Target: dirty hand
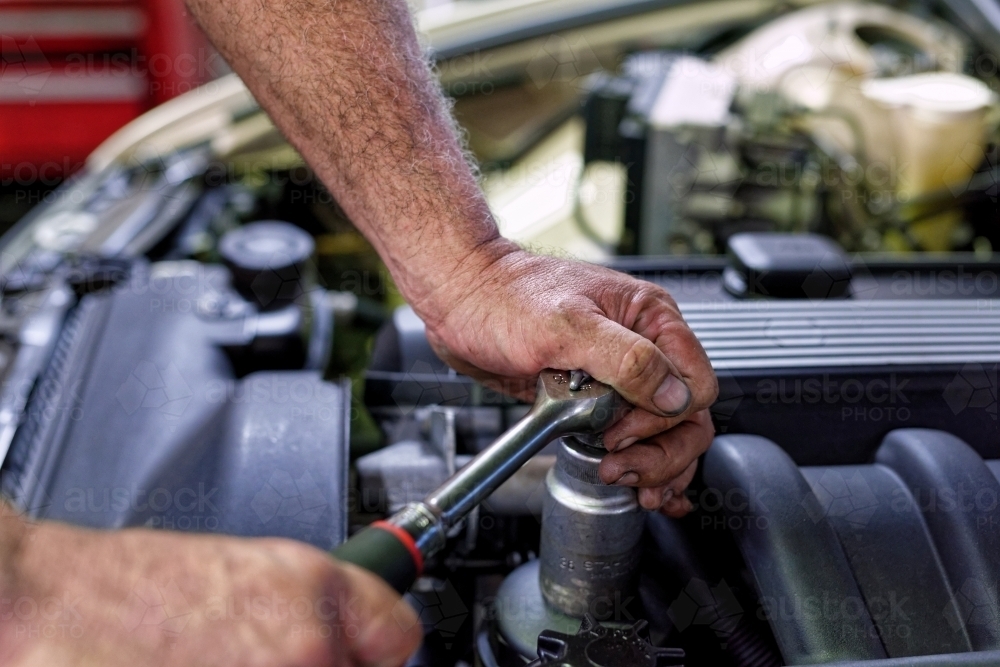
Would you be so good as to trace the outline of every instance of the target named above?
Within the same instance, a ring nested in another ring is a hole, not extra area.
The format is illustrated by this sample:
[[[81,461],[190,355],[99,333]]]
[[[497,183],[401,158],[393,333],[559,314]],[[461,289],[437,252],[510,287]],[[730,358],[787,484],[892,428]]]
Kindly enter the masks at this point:
[[[683,319],[672,297],[660,287],[608,269],[564,259],[538,256],[513,247],[498,253],[494,248],[489,261],[467,263],[468,267],[415,308],[428,324],[428,337],[437,354],[453,368],[505,393],[532,401],[537,377],[542,368],[581,369],[614,388],[636,408],[603,435],[609,452],[599,468],[602,481],[639,487],[639,503],[647,509],[659,509],[671,516],[683,516],[692,506],[683,493],[695,473],[697,458],[709,447],[714,431],[707,408],[715,401],[719,387],[706,354]]]
[[[350,667],[402,665],[421,640],[421,628],[413,611],[385,583],[365,571],[336,561],[311,546],[282,539],[250,539],[136,530],[100,532],[44,522],[31,525],[12,515],[9,507],[0,505],[7,512],[0,519],[0,598],[5,607],[0,615],[0,664],[13,667],[86,666],[194,666],[241,665]]]

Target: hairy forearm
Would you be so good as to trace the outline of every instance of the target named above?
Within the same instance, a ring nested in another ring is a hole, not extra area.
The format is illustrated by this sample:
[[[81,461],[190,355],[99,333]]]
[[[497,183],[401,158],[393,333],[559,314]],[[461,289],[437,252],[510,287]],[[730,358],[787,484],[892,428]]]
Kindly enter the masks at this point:
[[[473,173],[465,160],[448,109],[421,52],[405,0],[187,0],[209,36],[289,140],[298,149],[355,224],[376,247],[407,299],[418,305],[428,303],[446,281],[512,249],[500,237]]]

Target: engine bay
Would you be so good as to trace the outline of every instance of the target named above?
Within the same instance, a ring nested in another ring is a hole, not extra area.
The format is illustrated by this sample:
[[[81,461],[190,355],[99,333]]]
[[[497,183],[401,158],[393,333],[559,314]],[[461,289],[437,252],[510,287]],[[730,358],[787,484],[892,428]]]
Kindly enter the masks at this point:
[[[997,118],[993,56],[978,51],[958,29],[939,19],[872,3],[821,3],[758,25],[717,31],[698,48],[643,49],[619,55],[617,68],[586,74],[586,59],[603,62],[585,38],[552,39],[542,48],[550,63],[528,62],[529,81],[519,87],[502,88],[478,102],[475,95],[457,98],[457,115],[478,113],[470,129],[470,145],[485,168],[485,186],[506,234],[543,247],[571,246],[576,253],[598,258],[606,255],[723,254],[728,237],[739,231],[817,232],[831,237],[849,252],[976,250],[987,255],[996,244],[994,217]],[[550,103],[533,102],[557,124],[560,95],[564,114],[582,99],[583,113],[557,127],[541,145],[530,145],[528,135],[506,132],[510,112],[494,98],[508,96],[523,103],[527,90]]]

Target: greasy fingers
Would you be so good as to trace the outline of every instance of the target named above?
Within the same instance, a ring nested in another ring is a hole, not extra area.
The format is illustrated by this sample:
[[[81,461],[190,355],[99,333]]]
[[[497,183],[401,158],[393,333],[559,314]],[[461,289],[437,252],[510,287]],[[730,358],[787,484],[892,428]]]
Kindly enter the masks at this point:
[[[689,412],[695,412],[711,406],[718,394],[717,380],[707,355],[697,338],[685,322],[672,298],[660,287],[645,285],[636,297],[639,307],[631,328],[638,334],[652,341],[668,358],[691,393],[691,402]]]
[[[681,518],[693,509],[693,505],[685,492],[694,476],[697,469],[697,461],[694,461],[686,471],[669,485],[660,508],[661,513],[674,518]]]
[[[706,353],[684,320],[672,299],[662,288],[624,276],[607,277],[608,282],[623,281],[619,288],[597,292],[595,302],[601,312],[581,312],[575,319],[579,343],[567,348],[563,368],[583,368],[596,378],[614,387],[633,405],[658,418],[682,417],[711,406],[717,395],[717,382]],[[648,437],[657,431],[627,434],[638,439]],[[656,424],[660,431],[672,426],[661,421]]]
[[[603,434],[603,443],[608,450],[613,452],[623,450],[639,441],[645,440],[665,432],[686,420],[687,416],[661,417],[645,410],[637,409],[629,412]]]
[[[672,517],[679,518],[689,512],[693,506],[685,495],[685,490],[692,480],[697,470],[697,460],[694,460],[682,474],[666,485],[653,488],[641,488],[636,491],[639,505],[648,510],[658,510],[662,513]]]
[[[688,409],[692,401],[691,392],[666,354],[649,339],[602,315],[594,313],[579,318],[577,344],[564,350],[557,367],[568,368],[582,368],[595,378],[614,387],[629,403],[661,417],[679,415]]]
[[[607,454],[602,461],[599,471],[601,479],[606,483],[615,483],[628,473],[633,473],[635,477],[629,476],[629,485],[652,488],[667,485],[683,475],[691,465],[710,445],[714,431],[708,411],[702,409],[680,424],[664,432],[620,450]]]
[[[350,642],[351,667],[399,667],[417,650],[422,638],[422,627],[414,610],[380,579],[365,570],[346,563],[341,563],[346,584],[346,602],[342,603],[346,636]]]

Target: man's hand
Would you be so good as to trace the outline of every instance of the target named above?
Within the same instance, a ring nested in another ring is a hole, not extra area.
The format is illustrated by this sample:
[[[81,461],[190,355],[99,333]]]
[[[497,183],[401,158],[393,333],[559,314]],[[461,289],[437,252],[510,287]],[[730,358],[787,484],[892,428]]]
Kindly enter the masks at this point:
[[[340,0],[333,4],[306,0],[186,0],[211,39],[278,126],[316,172],[353,223],[372,241],[402,292],[427,323],[437,351],[453,366],[478,378],[502,382],[499,388],[527,397],[541,368],[583,369],[619,390],[638,409],[606,434],[612,452],[600,469],[606,481],[640,486],[640,503],[679,516],[690,506],[680,493],[694,474],[694,460],[709,444],[713,428],[705,410],[716,397],[716,382],[702,348],[683,321],[673,301],[663,290],[613,272],[568,261],[531,256],[501,237],[487,203],[464,157],[452,117],[422,53],[405,0]]]
[[[661,508],[667,515],[681,516],[691,508],[682,493],[694,475],[697,457],[709,447],[714,431],[708,411],[719,390],[707,356],[665,289],[604,268],[566,260],[532,255],[500,239],[479,264],[474,261],[427,300],[415,305],[428,324],[428,335],[437,354],[451,366],[503,392],[531,400],[539,371],[547,367],[582,370],[612,386],[636,408],[603,435],[609,452],[599,469],[603,481],[640,487],[639,504],[648,509]]]
[[[0,505],[7,515],[0,518],[0,606],[0,664],[13,667],[92,666],[96,667],[257,665],[299,667],[394,667],[403,664],[421,641],[421,627],[413,611],[383,581],[352,565],[337,563],[318,549],[293,541],[273,539],[256,540],[135,530],[111,533],[79,529],[53,523],[27,524]]]

